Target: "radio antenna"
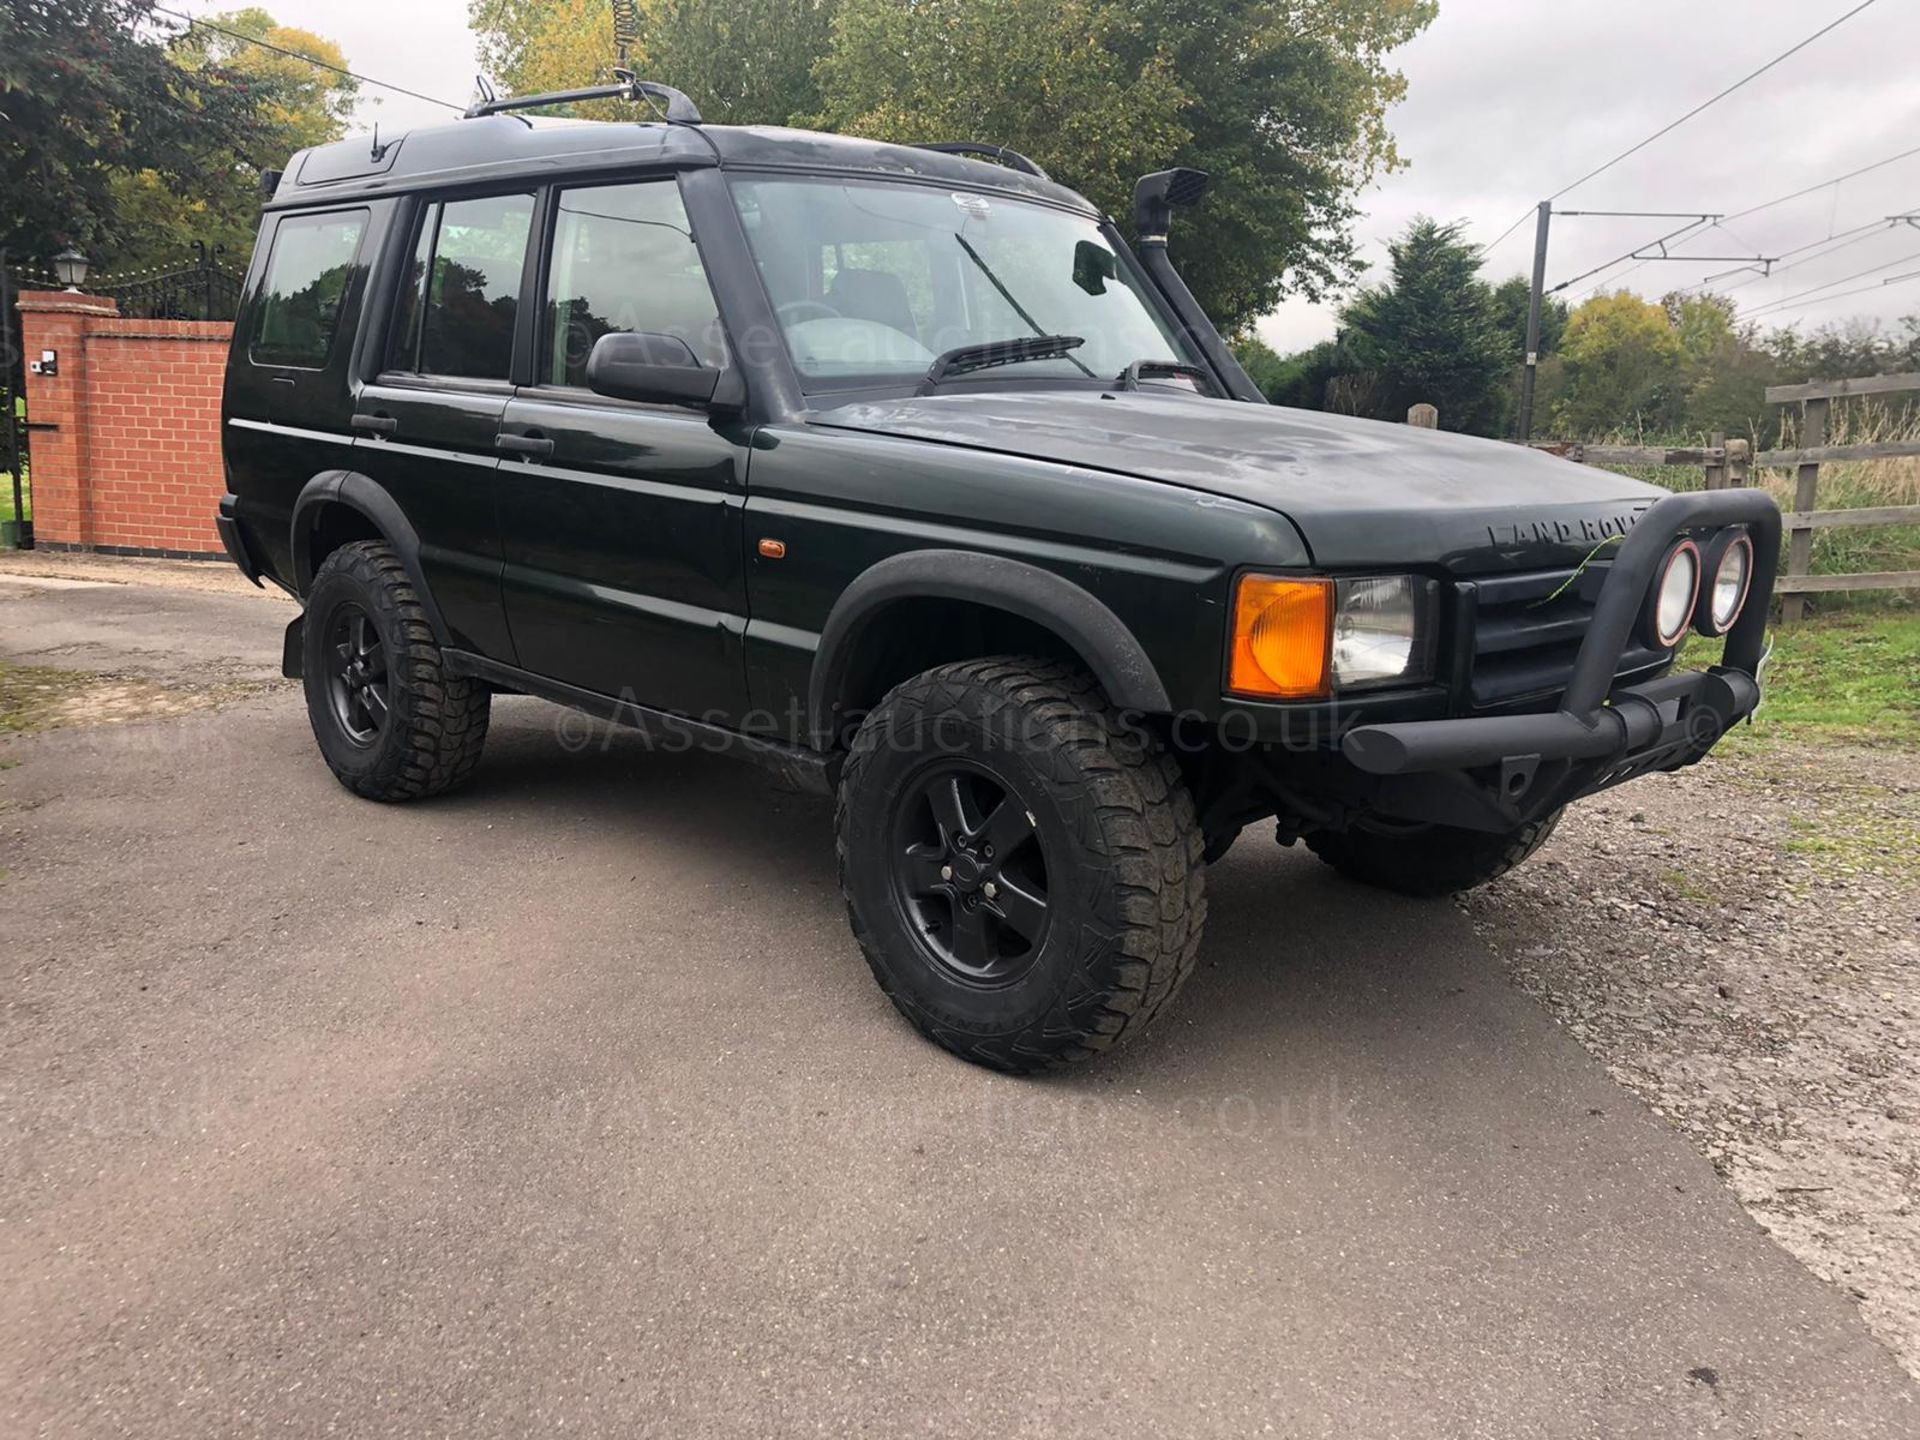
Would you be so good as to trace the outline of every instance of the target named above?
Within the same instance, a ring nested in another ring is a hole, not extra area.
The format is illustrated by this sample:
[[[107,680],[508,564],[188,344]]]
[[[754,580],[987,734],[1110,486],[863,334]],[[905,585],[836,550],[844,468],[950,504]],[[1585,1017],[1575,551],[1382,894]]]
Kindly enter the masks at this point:
[[[613,33],[617,51],[617,66],[621,71],[629,68],[630,50],[639,40],[640,16],[638,0],[611,0]]]

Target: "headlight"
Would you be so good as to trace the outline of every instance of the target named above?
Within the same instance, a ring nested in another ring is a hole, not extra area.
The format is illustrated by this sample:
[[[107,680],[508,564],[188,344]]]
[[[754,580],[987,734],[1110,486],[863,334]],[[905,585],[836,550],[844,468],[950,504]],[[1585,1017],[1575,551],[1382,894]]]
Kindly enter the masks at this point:
[[[1750,589],[1753,567],[1753,548],[1749,535],[1742,529],[1728,529],[1716,536],[1707,551],[1703,568],[1708,578],[1698,608],[1695,624],[1704,635],[1719,636],[1731,628],[1743,610]]]
[[[1407,576],[1334,579],[1254,575],[1243,575],[1236,590],[1228,688],[1232,693],[1266,699],[1326,699],[1335,690],[1430,680],[1434,644],[1433,597],[1438,587],[1433,581]]]
[[[1643,618],[1643,629],[1648,639],[1662,648],[1671,649],[1678,645],[1692,622],[1699,593],[1701,574],[1701,555],[1694,542],[1682,539],[1668,551],[1649,596]]]
[[[1332,647],[1332,671],[1335,687],[1344,689],[1430,679],[1433,626],[1427,622],[1436,582],[1405,576],[1344,579],[1337,582],[1337,598]]]

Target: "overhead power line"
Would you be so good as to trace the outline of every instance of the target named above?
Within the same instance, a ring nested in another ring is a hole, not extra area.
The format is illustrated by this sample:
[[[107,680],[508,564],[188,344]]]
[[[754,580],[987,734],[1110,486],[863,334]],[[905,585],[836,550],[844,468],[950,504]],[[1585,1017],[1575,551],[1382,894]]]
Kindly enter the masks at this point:
[[[1859,4],[1774,58],[1647,137],[1548,197],[1555,199],[1586,183],[1665,136],[1769,71],[1825,35],[1874,4],[1878,0],[1863,0]]]
[[[1480,247],[1479,254],[1484,255],[1500,244],[1527,220],[1536,214],[1535,206],[1529,206],[1504,230],[1492,241]]]
[[[1752,273],[1747,279],[1721,289],[1716,293],[1729,294],[1853,247],[1912,217],[1905,215],[1884,217],[1795,246],[1774,257],[1771,267]],[[1704,293],[1719,280],[1743,273],[1753,268],[1749,265],[1711,275],[1682,289],[1684,293]],[[1605,281],[1574,296],[1574,303],[1585,299],[1609,283],[1618,284],[1653,261],[1650,257],[1640,261],[1610,282]],[[1675,255],[1667,257],[1676,260],[1699,259],[1708,263],[1717,263],[1717,257]],[[1588,273],[1597,273],[1630,258],[1623,256]],[[1565,283],[1570,286],[1586,276],[1581,276]],[[1711,228],[1726,229],[1723,221]],[[1744,215],[1762,207],[1751,207]]]
[[[1846,241],[1850,244],[1876,230],[1883,228],[1890,223],[1889,217],[1867,222],[1847,230],[1829,234],[1823,238],[1783,251],[1779,259],[1786,260],[1812,250],[1831,245],[1836,241]],[[1786,271],[1821,257],[1809,254],[1805,259],[1778,267],[1780,271]]]
[[[1902,264],[1908,264],[1920,259],[1920,251],[1909,254],[1808,289],[1782,299],[1761,305],[1746,313],[1750,318],[1773,310],[1785,308],[1838,286],[1847,284]],[[1830,296],[1825,298],[1836,299],[1840,296]]]
[[[465,106],[365,75],[304,53],[285,48],[186,13],[155,5],[154,11],[185,23],[191,28],[195,27],[289,58],[300,60],[340,76],[463,113]]]
[[[1658,262],[1742,263],[1770,268],[1777,257],[1769,257],[1756,252],[1751,255],[1689,255],[1670,250],[1669,245],[1683,244],[1717,230],[1742,245],[1747,243],[1727,230],[1721,216],[1704,214],[1675,230],[1637,246],[1633,250],[1551,287],[1547,293],[1557,293],[1629,261],[1638,261],[1617,279],[1622,280],[1648,265]],[[1582,294],[1581,299],[1608,284],[1604,281]],[[1642,253],[1655,246],[1659,253],[1649,254]],[[1605,213],[1568,211],[1563,214]]]
[[[1916,146],[1828,179],[1731,213],[1722,217],[1723,222],[1743,218],[1802,198],[1905,160],[1920,156],[1920,146]],[[1530,210],[1492,242],[1480,248],[1483,255],[1513,232],[1534,211]],[[1814,241],[1804,249],[1826,242]],[[1828,239],[1841,238],[1829,235]]]
[[[1781,310],[1803,308],[1809,305],[1840,300],[1863,294],[1880,292],[1889,286],[1907,283],[1920,278],[1920,269],[1903,274],[1886,278],[1873,285],[1867,285],[1810,300],[1805,300],[1791,305],[1783,303],[1777,309]]]
[[[1638,245],[1628,252],[1600,265],[1593,267],[1549,288],[1547,293],[1558,293],[1584,280],[1629,261],[1638,260],[1645,264],[1658,257],[1644,256],[1640,253],[1653,244],[1663,248],[1670,242],[1679,242],[1714,228],[1719,217],[1703,214],[1684,225],[1650,241]]]
[[[1863,0],[1859,4],[1758,68],[1616,156],[1548,196],[1549,200],[1557,199],[1598,176],[1665,136],[1761,76],[1872,5],[1877,0]],[[1904,154],[1786,197],[1723,218],[1734,219],[1844,180],[1904,157]],[[1480,247],[1479,254],[1484,256],[1518,230],[1534,212],[1533,206],[1521,213],[1491,241]],[[1920,153],[1920,148],[1907,154]]]
[[[1830,179],[1733,213],[1726,219],[1738,219],[1798,199],[1906,159],[1920,155],[1920,145]]]
[[[1724,294],[1746,288],[1765,279],[1773,278],[1854,247],[1886,231],[1894,222],[1890,219],[1881,219],[1841,232],[1782,253],[1782,261],[1794,256],[1803,257],[1784,264],[1776,264],[1769,274],[1755,274],[1719,292]],[[1740,272],[1736,271],[1706,278],[1690,289],[1703,290],[1716,280]]]

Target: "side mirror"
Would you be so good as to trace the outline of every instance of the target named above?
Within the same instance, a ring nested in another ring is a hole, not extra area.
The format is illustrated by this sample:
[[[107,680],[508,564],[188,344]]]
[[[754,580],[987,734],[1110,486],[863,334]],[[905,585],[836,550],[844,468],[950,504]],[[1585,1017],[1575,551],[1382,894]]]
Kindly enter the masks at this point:
[[[1075,285],[1089,295],[1098,296],[1106,293],[1106,282],[1118,276],[1118,263],[1116,257],[1102,245],[1088,240],[1080,240],[1075,247],[1072,278]]]
[[[664,333],[609,333],[596,340],[585,368],[588,387],[595,393],[613,398],[648,402],[704,406],[713,405],[724,371],[702,365],[684,340]]]
[[[1188,166],[1147,174],[1137,182],[1134,193],[1134,214],[1137,239],[1164,242],[1170,228],[1172,209],[1189,207],[1198,203],[1211,182],[1209,173]]]

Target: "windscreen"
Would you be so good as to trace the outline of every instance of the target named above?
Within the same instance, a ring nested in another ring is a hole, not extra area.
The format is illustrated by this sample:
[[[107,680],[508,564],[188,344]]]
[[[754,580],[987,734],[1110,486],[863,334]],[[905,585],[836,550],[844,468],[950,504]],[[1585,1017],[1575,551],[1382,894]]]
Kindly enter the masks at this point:
[[[733,184],[735,200],[794,364],[806,389],[922,379],[939,355],[963,347],[1043,335],[1071,335],[1086,342],[1064,356],[1024,360],[978,373],[978,378],[1013,382],[1038,376],[1114,380],[1135,361],[1193,362],[1141,288],[1143,284],[1091,219],[1042,205],[921,185],[781,179],[742,179]]]

